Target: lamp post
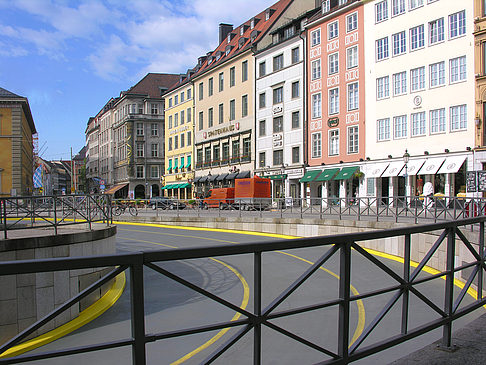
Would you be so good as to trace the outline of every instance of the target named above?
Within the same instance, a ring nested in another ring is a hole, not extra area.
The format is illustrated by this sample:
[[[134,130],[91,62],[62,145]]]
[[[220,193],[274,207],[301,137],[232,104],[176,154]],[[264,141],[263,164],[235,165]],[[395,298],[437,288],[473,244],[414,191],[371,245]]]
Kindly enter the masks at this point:
[[[408,190],[407,192],[408,182],[408,164],[410,157],[410,156],[407,149],[406,149],[404,154],[403,156],[403,160],[405,164],[405,172],[404,176],[405,180],[405,204],[407,207],[407,198]]]

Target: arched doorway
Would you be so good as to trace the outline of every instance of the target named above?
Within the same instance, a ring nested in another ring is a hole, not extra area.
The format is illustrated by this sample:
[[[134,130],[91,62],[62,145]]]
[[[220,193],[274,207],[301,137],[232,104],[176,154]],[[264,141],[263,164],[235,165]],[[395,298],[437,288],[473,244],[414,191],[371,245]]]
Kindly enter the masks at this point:
[[[135,199],[145,199],[145,186],[143,185],[138,185],[135,187],[134,194]]]
[[[160,195],[159,186],[157,184],[153,184],[151,187],[152,191],[152,196],[158,196]]]

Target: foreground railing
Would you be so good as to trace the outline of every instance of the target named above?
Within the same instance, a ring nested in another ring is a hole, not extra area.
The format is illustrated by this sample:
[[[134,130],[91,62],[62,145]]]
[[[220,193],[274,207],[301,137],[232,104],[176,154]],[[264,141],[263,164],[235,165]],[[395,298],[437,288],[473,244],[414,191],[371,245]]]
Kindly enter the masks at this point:
[[[107,195],[61,195],[59,196],[32,196],[0,198],[0,224],[5,240],[8,236],[8,231],[33,228],[52,228],[57,235],[59,226],[64,226],[82,224],[88,224],[91,230],[91,223],[104,222],[108,224],[111,219],[111,197]]]
[[[117,268],[46,317],[0,347],[0,353],[21,341],[43,324],[121,272],[128,270],[130,275],[131,337],[124,339],[56,351],[22,355],[15,358],[0,358],[0,365],[58,357],[131,345],[133,364],[146,364],[148,343],[231,328],[225,343],[213,349],[202,363],[209,364],[219,358],[246,336],[253,336],[253,354],[243,351],[239,354],[245,363],[260,364],[264,350],[262,346],[262,328],[265,327],[319,352],[322,358],[321,364],[346,364],[379,352],[438,328],[443,328],[442,345],[446,348],[452,348],[452,328],[454,321],[486,304],[486,300],[483,296],[483,280],[485,267],[484,226],[485,217],[477,217],[464,220],[380,231],[269,242],[169,250],[96,257],[7,262],[0,263],[0,276],[99,267],[119,266]],[[224,319],[207,325],[149,334],[145,328],[144,270],[150,269],[242,315],[242,319],[230,321]],[[242,308],[215,294],[164,267],[167,262],[219,257],[234,258],[245,254],[253,256],[253,310]],[[263,264],[262,257],[263,253],[280,252],[299,248],[321,249],[320,256],[303,274],[292,278],[293,283],[283,290],[266,305],[262,299]],[[336,260],[338,268],[338,293],[335,298],[309,305],[295,305],[282,310],[279,306],[308,281],[322,266],[330,263],[332,259]],[[318,309],[337,308],[337,331],[329,333],[335,336],[336,349],[325,345],[334,341],[317,342],[306,339],[294,328],[284,328],[272,320],[292,317],[302,313],[313,314],[319,318],[324,314]],[[371,254],[364,248],[367,242],[398,237],[404,253],[401,275]],[[391,279],[393,283],[381,288],[373,286],[359,294],[352,290],[351,272],[358,256],[377,269],[387,279]],[[352,315],[351,306],[360,301],[376,298],[384,294],[389,294],[380,311],[367,325],[354,342],[350,340]],[[412,245],[418,235],[432,232],[435,240],[413,270],[411,265]],[[401,304],[399,333],[390,337],[389,332],[376,334],[378,325],[394,307]],[[409,317],[411,313],[410,302],[412,294],[435,315],[428,315],[424,321],[412,325]],[[423,272],[426,266],[439,250],[445,253],[444,269],[432,274]],[[435,304],[422,284],[433,283],[446,286],[441,299],[443,305]],[[455,254],[461,247],[473,258],[466,263],[455,266]],[[466,277],[464,287],[457,292],[453,280],[458,275]],[[472,224],[479,226],[472,241],[466,237],[466,232]],[[476,296],[466,304],[465,299],[466,293],[474,286],[477,290]]]

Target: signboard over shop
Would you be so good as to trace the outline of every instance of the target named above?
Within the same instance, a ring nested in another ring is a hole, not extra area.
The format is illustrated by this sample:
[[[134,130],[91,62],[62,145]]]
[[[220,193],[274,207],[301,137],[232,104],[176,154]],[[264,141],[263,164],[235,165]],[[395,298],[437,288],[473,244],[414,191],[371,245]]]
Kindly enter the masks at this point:
[[[215,129],[211,131],[205,132],[203,134],[203,138],[205,139],[214,137],[230,133],[240,129],[240,125],[239,122],[234,123],[236,124],[231,124],[231,125]]]

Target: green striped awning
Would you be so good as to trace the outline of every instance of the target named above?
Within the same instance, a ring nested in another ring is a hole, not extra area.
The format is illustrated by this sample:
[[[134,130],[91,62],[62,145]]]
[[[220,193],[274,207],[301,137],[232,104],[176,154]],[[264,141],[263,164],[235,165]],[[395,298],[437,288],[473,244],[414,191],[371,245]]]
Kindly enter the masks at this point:
[[[321,172],[321,170],[314,170],[310,171],[307,171],[303,177],[298,181],[302,182],[307,182],[314,181],[314,180]]]
[[[353,174],[359,169],[359,166],[348,166],[350,167],[345,167],[341,169],[341,170],[334,179],[337,180],[346,180],[352,178]]]
[[[180,184],[179,188],[186,188],[191,186],[191,184],[187,183],[183,183],[181,184]]]
[[[169,166],[167,170],[169,171],[172,170],[172,159],[169,159],[168,162],[169,162]]]
[[[188,168],[191,166],[191,155],[188,155],[187,158],[187,163],[185,167]]]
[[[320,182],[332,180],[340,170],[339,168],[332,168],[328,169],[325,169],[315,180],[315,182]]]

